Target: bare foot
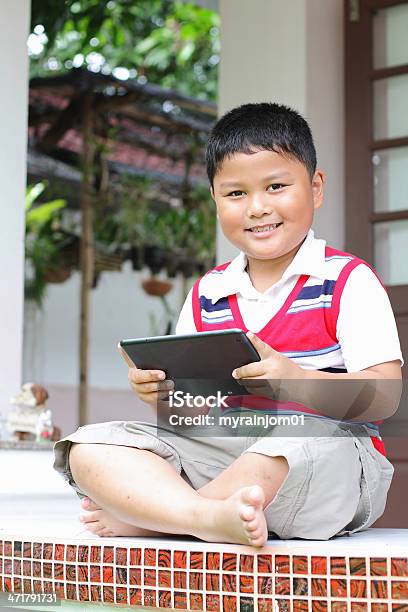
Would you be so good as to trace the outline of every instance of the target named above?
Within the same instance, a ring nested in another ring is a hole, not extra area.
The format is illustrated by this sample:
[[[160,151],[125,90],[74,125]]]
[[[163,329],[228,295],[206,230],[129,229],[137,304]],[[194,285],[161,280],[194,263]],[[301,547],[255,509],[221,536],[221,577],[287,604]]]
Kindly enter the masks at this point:
[[[259,485],[242,488],[225,500],[207,500],[213,504],[199,512],[197,523],[201,526],[194,535],[206,541],[236,543],[250,545],[258,547],[262,546],[266,543],[268,536],[267,526],[263,508],[265,501],[264,491]]]
[[[137,527],[122,521],[107,511],[98,506],[94,501],[87,497],[81,499],[81,507],[88,512],[79,516],[79,519],[84,525],[87,530],[101,537],[130,536],[142,536],[151,537],[165,535],[165,534]]]

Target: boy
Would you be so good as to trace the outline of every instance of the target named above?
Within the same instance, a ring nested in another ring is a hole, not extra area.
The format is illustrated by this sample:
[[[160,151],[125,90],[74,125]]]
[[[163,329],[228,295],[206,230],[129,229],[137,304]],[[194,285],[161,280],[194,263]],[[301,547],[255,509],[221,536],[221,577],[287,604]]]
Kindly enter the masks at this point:
[[[296,400],[285,404],[286,412],[303,411],[314,435],[287,435],[287,429],[278,425],[262,436],[213,438],[172,437],[164,439],[152,424],[119,421],[85,426],[55,445],[56,467],[83,498],[82,507],[87,511],[81,518],[87,529],[101,536],[177,534],[191,535],[207,541],[219,541],[264,546],[270,531],[282,538],[323,539],[368,528],[383,512],[393,469],[383,454],[376,426],[341,422],[325,417],[330,404],[330,417],[368,421],[394,413],[399,398],[371,393],[369,400],[349,406],[346,387],[339,400],[331,402],[323,381],[400,381],[402,359],[395,323],[386,293],[368,265],[315,239],[311,227],[315,210],[322,206],[324,174],[316,168],[316,153],[308,124],[298,113],[280,104],[248,104],[232,110],[219,120],[210,136],[207,152],[207,170],[223,233],[241,252],[231,263],[216,267],[197,282],[187,298],[178,321],[177,334],[231,328],[252,329],[249,335],[262,360],[234,370],[233,377],[256,386],[259,380],[270,382],[278,409],[280,397]],[[129,382],[140,399],[155,407],[173,387],[162,372],[129,368]],[[256,409],[274,401],[257,397]]]

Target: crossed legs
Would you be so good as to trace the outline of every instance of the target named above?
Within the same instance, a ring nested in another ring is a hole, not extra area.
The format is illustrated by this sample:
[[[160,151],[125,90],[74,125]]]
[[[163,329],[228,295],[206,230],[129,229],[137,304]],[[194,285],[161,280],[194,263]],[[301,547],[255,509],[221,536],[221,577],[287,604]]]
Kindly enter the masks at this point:
[[[189,486],[167,461],[150,451],[115,445],[81,444],[72,444],[69,460],[72,474],[77,484],[89,496],[82,501],[82,507],[88,512],[81,517],[87,529],[101,536],[125,535],[156,536],[164,533],[191,535],[206,541],[248,544],[261,547],[267,540],[267,526],[263,510],[274,498],[288,472],[288,465],[285,457],[271,457],[256,453],[244,453],[218,476],[200,489],[196,490]]]

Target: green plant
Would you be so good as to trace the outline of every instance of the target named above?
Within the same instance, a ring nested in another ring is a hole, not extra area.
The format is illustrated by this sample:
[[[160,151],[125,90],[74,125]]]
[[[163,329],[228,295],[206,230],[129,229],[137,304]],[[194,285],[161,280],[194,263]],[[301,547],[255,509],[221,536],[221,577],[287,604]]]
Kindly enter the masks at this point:
[[[62,265],[61,254],[63,247],[70,243],[72,237],[61,228],[61,211],[67,205],[65,200],[59,199],[33,206],[46,189],[47,183],[44,181],[27,187],[25,201],[26,220],[25,249],[26,264],[25,269],[25,299],[34,301],[38,306],[42,307],[46,289],[46,274],[49,269],[55,270]]]
[[[150,236],[153,244],[167,251],[168,257],[186,261],[196,264],[210,265],[215,253],[216,223],[216,217],[213,203],[205,187],[198,186],[190,189],[188,198],[194,205],[188,208],[183,207],[171,208],[161,211],[149,209],[146,213],[144,223],[146,235]]]

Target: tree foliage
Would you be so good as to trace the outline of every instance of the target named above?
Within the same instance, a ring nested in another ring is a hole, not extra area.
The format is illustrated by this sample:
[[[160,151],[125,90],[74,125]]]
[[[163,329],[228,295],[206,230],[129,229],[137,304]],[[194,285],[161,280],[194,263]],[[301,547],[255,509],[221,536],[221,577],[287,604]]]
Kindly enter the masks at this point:
[[[40,76],[67,71],[72,67],[84,66],[95,72],[112,73],[119,78],[137,78],[141,83],[150,82],[197,97],[215,100],[219,54],[219,15],[213,11],[178,1],[166,0],[111,0],[102,2],[98,0],[32,0],[32,20],[29,44],[31,59],[31,76]]]

